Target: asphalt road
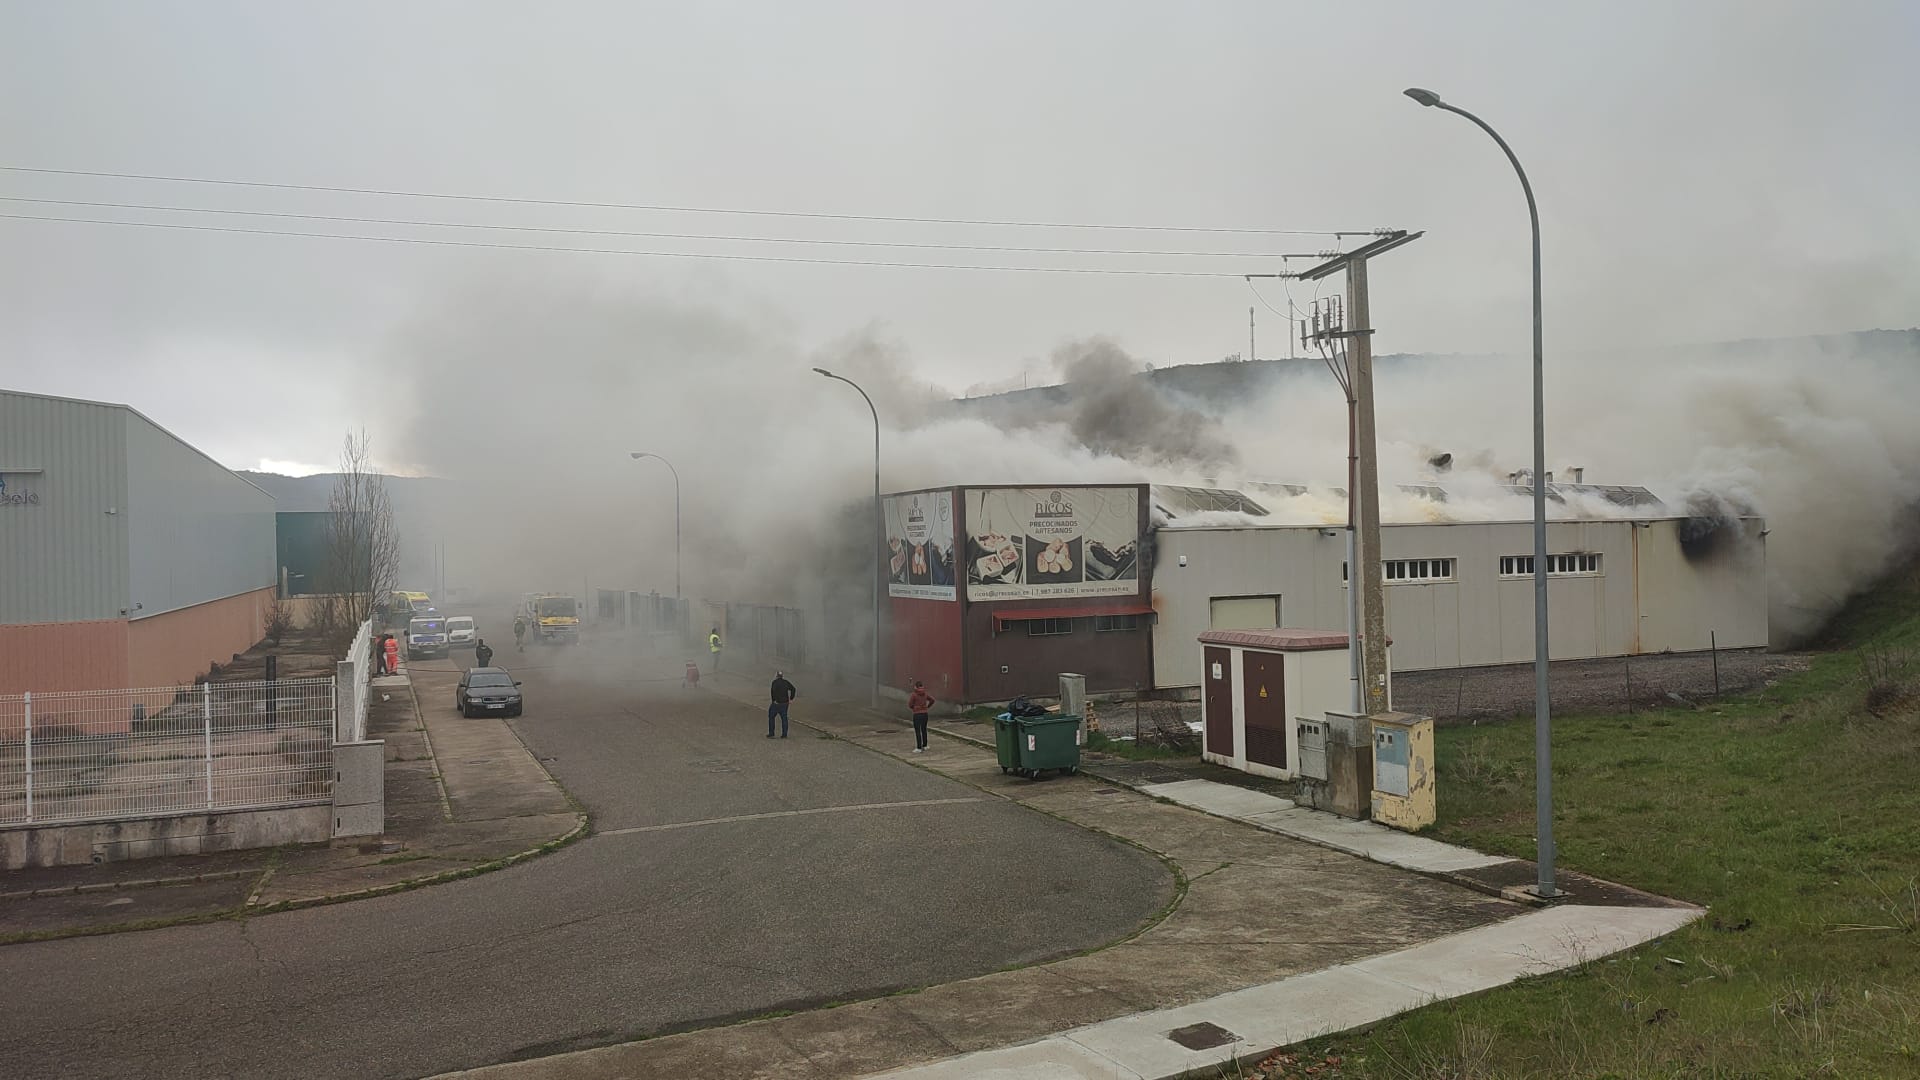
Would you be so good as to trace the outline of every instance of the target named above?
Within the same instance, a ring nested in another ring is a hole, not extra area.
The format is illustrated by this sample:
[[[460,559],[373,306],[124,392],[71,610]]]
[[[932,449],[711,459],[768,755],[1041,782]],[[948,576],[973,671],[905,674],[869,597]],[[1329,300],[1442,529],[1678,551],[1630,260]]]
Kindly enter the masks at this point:
[[[738,1017],[952,980],[1092,947],[1126,934],[1169,899],[1173,883],[1159,862],[1140,852],[945,779],[795,726],[789,739],[765,739],[764,711],[678,685],[678,677],[575,650],[513,652],[510,634],[494,663],[517,668],[529,702],[516,730],[593,815],[596,835],[565,850],[498,873],[391,897],[223,923],[0,948],[0,1061],[17,1077],[409,1077],[612,1042]],[[415,679],[423,708],[451,709],[453,673],[418,668]],[[803,685],[796,719],[811,706]]]

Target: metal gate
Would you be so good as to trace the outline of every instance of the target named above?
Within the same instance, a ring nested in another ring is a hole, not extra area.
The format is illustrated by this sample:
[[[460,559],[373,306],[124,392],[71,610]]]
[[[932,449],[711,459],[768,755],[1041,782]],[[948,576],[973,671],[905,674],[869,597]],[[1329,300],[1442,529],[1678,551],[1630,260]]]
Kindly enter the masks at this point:
[[[1204,649],[1205,670],[1204,675],[1205,741],[1207,752],[1228,757],[1235,756],[1231,670],[1231,651],[1225,648],[1209,646]]]
[[[1276,653],[1264,653],[1243,649],[1243,692],[1246,740],[1246,758],[1248,762],[1283,769],[1287,767],[1287,721],[1283,673],[1284,657]]]

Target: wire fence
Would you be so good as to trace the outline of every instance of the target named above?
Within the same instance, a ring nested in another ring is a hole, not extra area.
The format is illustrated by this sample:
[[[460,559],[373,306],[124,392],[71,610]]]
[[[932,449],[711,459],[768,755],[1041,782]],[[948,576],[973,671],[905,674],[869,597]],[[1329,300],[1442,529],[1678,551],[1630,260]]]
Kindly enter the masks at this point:
[[[0,696],[0,825],[66,823],[159,816],[202,810],[262,809],[327,801],[331,796],[336,682],[330,678]]]
[[[1807,658],[1801,654],[1783,654],[1748,648],[1557,661],[1551,665],[1549,690],[1555,713],[1633,713],[1649,709],[1689,708],[1730,695],[1748,693],[1807,666]],[[1532,715],[1536,677],[1531,663],[1477,668],[1396,672],[1393,677],[1392,700],[1397,710],[1430,716],[1445,724]]]

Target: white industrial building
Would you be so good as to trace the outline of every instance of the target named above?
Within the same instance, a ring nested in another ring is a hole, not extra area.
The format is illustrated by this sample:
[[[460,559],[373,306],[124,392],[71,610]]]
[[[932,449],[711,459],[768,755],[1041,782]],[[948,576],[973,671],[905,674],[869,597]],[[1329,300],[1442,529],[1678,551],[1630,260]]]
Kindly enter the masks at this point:
[[[1752,518],[1710,524],[1680,516],[1549,521],[1549,647],[1555,660],[1766,646],[1769,638],[1763,522]],[[1155,533],[1153,672],[1155,688],[1184,691],[1202,684],[1202,655],[1196,639],[1207,630],[1286,628],[1344,631],[1348,625],[1344,528],[1307,525],[1184,525],[1164,519]],[[1395,671],[1531,662],[1534,657],[1533,533],[1531,521],[1458,522],[1383,525],[1388,629]]]

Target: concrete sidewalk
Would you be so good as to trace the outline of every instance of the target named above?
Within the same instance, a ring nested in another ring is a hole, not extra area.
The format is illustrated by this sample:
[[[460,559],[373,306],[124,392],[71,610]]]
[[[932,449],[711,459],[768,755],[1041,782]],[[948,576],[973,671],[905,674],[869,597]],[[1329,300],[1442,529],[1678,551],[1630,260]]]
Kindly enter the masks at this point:
[[[1406,1008],[1560,966],[1572,955],[1599,955],[1664,933],[1698,914],[1693,909],[1564,907],[1535,911],[1456,884],[1299,840],[1244,819],[1291,810],[1266,803],[1226,804],[1249,793],[1226,785],[1149,795],[1086,775],[1033,782],[1001,774],[991,751],[960,738],[936,739],[925,754],[914,754],[908,726],[850,702],[797,705],[795,723],[1151,850],[1178,869],[1184,889],[1164,917],[1123,942],[1067,959],[841,1006],[458,1073],[483,1080],[586,1080],[649,1077],[787,1080],[797,1077],[1159,1077],[1261,1051],[1319,1032],[1366,1024]],[[1176,1028],[1201,1022],[1226,1032],[1220,1044],[1196,1052],[1168,1039]],[[953,913],[985,933],[1020,912],[966,911]],[[749,705],[762,704],[759,682],[726,680],[723,691]],[[1233,811],[1224,817],[1172,799]]]
[[[375,679],[369,715],[369,736],[386,742],[386,834],[322,844],[15,871],[0,873],[0,943],[202,921],[376,895],[500,868],[585,833],[586,819],[501,718],[462,719],[447,705],[437,709],[418,701],[407,675]]]
[[[1701,914],[1693,908],[1629,908],[1568,905],[1545,909],[1406,949],[1222,995],[1186,1007],[1140,1013],[1025,1044],[958,1057],[930,1065],[877,1074],[877,1080],[1169,1080],[1307,1040],[1365,1026],[1434,1002],[1491,989],[1518,979],[1572,967],[1671,933]]]

